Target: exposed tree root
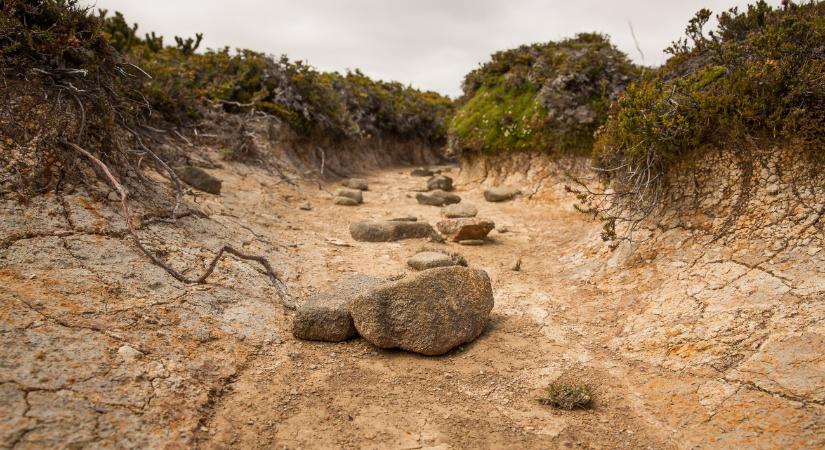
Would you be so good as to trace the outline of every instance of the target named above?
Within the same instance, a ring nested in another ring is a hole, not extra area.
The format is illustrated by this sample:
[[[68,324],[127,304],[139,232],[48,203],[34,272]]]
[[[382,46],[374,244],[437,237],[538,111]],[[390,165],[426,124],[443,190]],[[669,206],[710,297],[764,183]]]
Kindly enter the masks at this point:
[[[295,309],[296,305],[293,297],[284,284],[277,276],[267,259],[262,256],[246,254],[227,244],[223,245],[211,261],[206,271],[200,276],[196,278],[187,277],[171,267],[151,252],[141,243],[132,220],[128,207],[126,191],[103,162],[86,150],[76,144],[63,141],[65,145],[84,155],[97,165],[105,174],[115,189],[119,192],[122,210],[124,217],[135,245],[156,265],[162,268],[174,278],[181,282],[188,284],[203,284],[214,271],[218,262],[225,253],[233,255],[239,259],[255,261],[263,266],[270,280],[277,290],[282,304],[289,309]]]

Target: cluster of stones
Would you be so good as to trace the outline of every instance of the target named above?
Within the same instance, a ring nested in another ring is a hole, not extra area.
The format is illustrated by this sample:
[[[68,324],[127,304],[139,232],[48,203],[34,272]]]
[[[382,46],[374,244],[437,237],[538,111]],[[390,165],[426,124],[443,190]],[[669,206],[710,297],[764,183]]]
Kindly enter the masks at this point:
[[[386,349],[397,348],[425,355],[441,355],[478,337],[486,327],[494,302],[490,278],[485,271],[459,266],[431,268],[396,280],[387,281],[356,274],[342,281],[330,290],[310,297],[298,308],[293,324],[293,334],[301,339],[339,342],[359,335],[377,347]]]
[[[350,178],[342,181],[343,188],[337,190],[333,199],[333,204],[344,206],[356,206],[363,203],[363,195],[362,191],[366,191],[369,189],[367,180],[356,178]]]
[[[493,303],[492,288],[486,272],[469,268],[465,259],[459,254],[436,248],[424,248],[407,261],[408,266],[417,272],[400,279],[384,280],[359,274],[343,279],[329,290],[307,298],[299,308],[294,320],[293,334],[300,339],[339,342],[359,335],[380,348],[398,348],[427,355],[439,355],[476,338],[486,326]],[[427,238],[439,242],[446,240],[463,244],[482,244],[495,225],[492,221],[478,217],[478,208],[462,202],[461,197],[453,193],[453,179],[425,168],[418,168],[411,172],[412,176],[427,177],[426,190],[415,195],[419,204],[441,207],[442,219],[434,227],[413,217],[402,217],[397,219],[360,221],[351,224],[349,230],[353,240],[365,242],[390,242],[405,239]],[[335,204],[357,205],[363,202],[362,191],[368,190],[368,183],[361,179],[347,179],[336,193]],[[488,202],[508,201],[520,194],[518,190],[499,186],[483,192]]]

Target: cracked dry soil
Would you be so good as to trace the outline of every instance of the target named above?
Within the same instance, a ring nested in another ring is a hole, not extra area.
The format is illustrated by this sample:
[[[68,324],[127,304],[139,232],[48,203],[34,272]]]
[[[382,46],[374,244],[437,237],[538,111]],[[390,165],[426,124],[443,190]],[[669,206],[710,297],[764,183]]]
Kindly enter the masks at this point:
[[[744,268],[730,258],[708,258],[688,267],[684,263],[694,252],[687,230],[671,230],[661,242],[661,252],[620,258],[599,241],[600,225],[575,212],[560,182],[532,197],[499,204],[484,203],[481,184],[461,182],[456,192],[507,231],[494,231],[487,246],[443,244],[492,276],[496,304],[488,328],[478,340],[437,358],[373,348],[361,338],[338,344],[300,342],[290,335],[290,315],[257,267],[231,258],[224,260],[206,285],[184,286],[147,261],[127,239],[117,204],[77,191],[67,196],[40,196],[25,206],[4,198],[0,206],[0,443],[2,448],[567,448],[815,448],[825,446],[825,310],[822,283],[811,283],[811,272],[778,274]],[[215,249],[226,243],[267,257],[294,294],[300,297],[330,285],[350,271],[385,277],[407,271],[406,260],[425,242],[359,243],[351,240],[347,227],[352,221],[413,215],[434,224],[440,209],[416,204],[412,190],[424,183],[403,167],[371,172],[363,206],[348,208],[333,205],[328,194],[309,181],[294,189],[258,168],[229,164],[213,173],[224,180],[223,196],[199,196],[197,207],[206,214],[183,217],[177,225],[155,223],[139,231],[143,240],[175,266],[198,272]],[[558,411],[536,402],[548,385],[557,380],[585,381],[595,388],[595,408],[584,411]],[[824,268],[821,238],[803,248],[815,272]],[[522,260],[520,272],[510,270],[517,258]]]

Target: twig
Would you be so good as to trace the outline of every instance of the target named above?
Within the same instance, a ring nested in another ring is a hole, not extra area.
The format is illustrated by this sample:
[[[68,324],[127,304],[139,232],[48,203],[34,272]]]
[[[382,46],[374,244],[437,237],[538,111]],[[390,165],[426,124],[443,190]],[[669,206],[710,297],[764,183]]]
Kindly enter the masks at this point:
[[[196,278],[188,278],[168,265],[145,247],[140,241],[129,211],[126,191],[103,162],[86,150],[76,144],[63,141],[64,144],[84,155],[96,164],[102,170],[114,187],[119,192],[123,215],[135,244],[154,264],[162,268],[174,278],[181,282],[188,284],[203,284],[214,271],[218,262],[225,252],[244,260],[256,261],[263,266],[270,280],[279,293],[282,304],[289,309],[296,309],[295,301],[283,283],[277,276],[267,259],[262,256],[250,255],[239,251],[227,244],[223,245],[209,264],[207,270],[200,276]]]

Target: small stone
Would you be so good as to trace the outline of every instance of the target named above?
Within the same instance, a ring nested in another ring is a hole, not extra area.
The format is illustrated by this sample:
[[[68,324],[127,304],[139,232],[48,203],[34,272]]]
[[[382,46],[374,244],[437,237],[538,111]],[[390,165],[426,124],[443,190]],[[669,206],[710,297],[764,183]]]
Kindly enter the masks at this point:
[[[217,195],[220,194],[222,186],[222,181],[200,168],[192,166],[183,166],[175,168],[175,172],[180,179],[189,185],[201,191]]]
[[[499,227],[498,226],[497,230],[499,233],[504,234],[509,232],[510,230],[507,226],[503,226],[503,225]]]
[[[766,188],[766,192],[770,195],[774,196],[779,194],[780,190],[780,186],[776,184],[769,184]]]
[[[518,189],[510,187],[495,187],[484,191],[484,195],[485,199],[489,202],[501,202],[511,200],[521,193]]]
[[[349,178],[351,179],[346,179],[341,182],[342,186],[352,189],[363,191],[369,190],[369,188],[367,180],[359,178]]]
[[[440,221],[436,224],[437,229],[449,240],[456,242],[471,240],[484,240],[490,231],[494,229],[495,225],[492,221],[478,218],[463,218],[459,219],[447,219]]]
[[[483,245],[487,242],[483,240],[461,240],[457,242],[459,245],[470,246],[479,246]]]
[[[430,224],[423,222],[391,221],[365,221],[354,223],[350,225],[350,234],[356,241],[371,242],[390,242],[405,239],[432,238],[438,235]]]
[[[403,216],[405,217],[401,217],[390,219],[390,221],[409,222],[415,222],[419,219],[418,218],[414,216]]]
[[[306,211],[311,211],[312,209],[312,205],[308,202],[301,204],[299,208],[300,209]]]
[[[430,177],[434,175],[434,172],[428,168],[420,167],[421,168],[416,168],[412,170],[410,174],[411,176],[420,177]]]
[[[333,342],[339,342],[355,337],[357,333],[353,325],[349,312],[349,305],[355,296],[381,283],[381,279],[359,274],[354,274],[344,279],[328,290],[310,297],[297,309],[293,324],[292,334],[298,339]]]
[[[456,204],[450,204],[442,208],[441,214],[447,218],[467,218],[474,217],[479,213],[476,207],[470,204],[466,203],[458,203]]]
[[[363,202],[363,195],[361,191],[352,189],[341,188],[336,191],[335,194],[336,197],[345,197],[350,198],[354,200],[359,204]]]
[[[348,197],[338,196],[333,199],[333,203],[337,205],[348,206],[358,206],[360,202]]]
[[[439,189],[430,191],[429,193],[420,193],[415,196],[419,204],[434,206],[442,206],[461,202],[461,198],[457,195],[449,193]]]
[[[432,252],[428,251],[418,253],[408,260],[407,263],[410,267],[416,270],[425,270],[440,267],[446,267],[458,265],[456,261],[447,254],[439,252]]]
[[[453,178],[443,175],[438,175],[429,179],[427,183],[427,187],[428,191],[436,190],[449,191],[453,190]]]

